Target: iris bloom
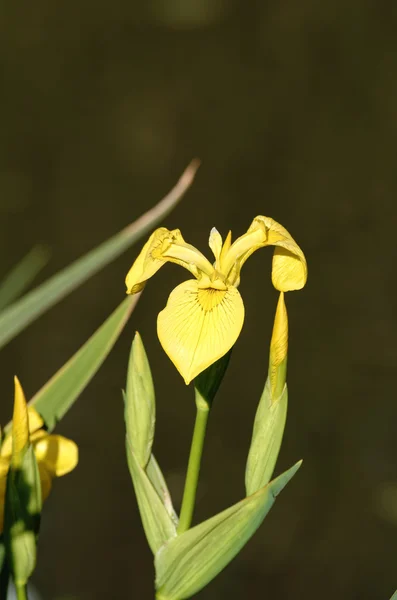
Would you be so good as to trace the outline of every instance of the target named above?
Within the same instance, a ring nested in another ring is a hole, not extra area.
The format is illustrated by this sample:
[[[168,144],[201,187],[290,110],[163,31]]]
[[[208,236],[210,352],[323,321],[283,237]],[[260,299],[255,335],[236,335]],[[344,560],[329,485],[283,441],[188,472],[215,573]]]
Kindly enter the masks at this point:
[[[238,288],[242,266],[252,253],[262,247],[271,245],[275,246],[272,268],[272,281],[276,289],[282,292],[300,289],[306,284],[307,268],[304,254],[285,228],[269,217],[258,216],[253,221],[247,232],[232,243],[230,231],[224,242],[215,227],[210,231],[209,244],[215,258],[213,265],[196,247],[186,243],[178,229],[171,231],[163,227],[154,231],[128,273],[126,279],[127,293],[132,294],[139,292],[148,280],[167,262],[176,263],[188,270],[195,277],[177,286],[170,295],[166,306],[158,316],[158,337],[165,351],[181,374],[187,384],[200,373],[226,353],[234,345],[241,331],[244,319],[244,305]]]
[[[26,406],[26,402],[22,388],[17,378],[15,378],[15,392],[14,411],[12,429],[4,438],[0,451],[0,534],[3,530],[4,508],[7,476],[11,461],[14,466],[18,466],[18,458],[29,439],[33,447],[39,470],[43,501],[47,498],[50,492],[53,478],[64,475],[74,469],[78,462],[78,448],[74,442],[62,436],[49,434],[43,429],[44,421],[34,408]]]

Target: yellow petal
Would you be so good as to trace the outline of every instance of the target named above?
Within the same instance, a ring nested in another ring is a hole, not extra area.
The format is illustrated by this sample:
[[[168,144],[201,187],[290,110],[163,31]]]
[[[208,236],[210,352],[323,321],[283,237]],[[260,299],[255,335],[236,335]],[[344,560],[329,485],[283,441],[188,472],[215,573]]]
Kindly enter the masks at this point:
[[[269,217],[259,216],[253,221],[261,222],[265,226],[267,234],[267,240],[266,245],[276,245],[273,257],[272,272],[272,281],[275,288],[280,291],[286,292],[303,288],[307,279],[307,265],[305,257],[302,251],[287,230],[281,225]]]
[[[153,256],[153,254],[162,244],[164,240],[168,238],[171,232],[162,226],[154,231],[144,246],[141,252],[133,264],[127,275],[126,279],[127,293],[130,294],[134,294],[142,290],[147,280],[151,277],[163,266],[164,262],[161,258]]]
[[[12,452],[12,432],[11,432],[7,434],[3,440],[0,451],[0,456],[9,458],[11,456]]]
[[[50,493],[52,486],[52,478],[50,473],[46,467],[44,463],[38,463],[39,474],[40,478],[41,485],[42,503],[46,500]]]
[[[227,290],[205,289],[200,289],[197,280],[188,280],[176,287],[170,295],[166,308],[158,315],[158,337],[165,351],[183,377],[187,385],[196,376],[221,357],[234,345],[240,333],[244,319],[244,307],[240,294],[236,288],[230,286]]]
[[[182,266],[191,272],[195,277],[199,278],[203,272],[210,278],[214,272],[214,268],[205,256],[193,246],[185,242],[179,230],[177,229],[171,231],[163,227],[158,229],[152,234],[128,273],[126,278],[127,294],[134,294],[142,290],[147,280],[153,276],[166,262],[173,262]]]
[[[34,450],[38,464],[43,464],[49,472],[51,476],[61,476],[73,470],[76,466],[78,462],[78,447],[73,441],[59,435],[47,435],[34,442]]]
[[[42,418],[36,410],[32,407],[28,406],[29,432],[29,438],[32,443],[37,437],[41,437],[47,435],[45,429],[40,429],[44,423]],[[1,446],[0,456],[5,457],[11,456],[12,452],[12,431],[6,435]]]
[[[219,268],[219,264],[220,256],[223,244],[222,238],[220,234],[214,226],[211,230],[209,238],[209,246],[213,253],[216,260],[217,268]]]
[[[28,406],[29,429],[30,436],[36,432],[43,427],[44,423],[44,422],[41,416],[32,406]]]
[[[29,443],[29,423],[27,405],[23,390],[17,377],[15,375],[14,379],[15,389],[13,418],[12,425],[12,463],[15,468],[18,468],[22,459],[22,453]]]
[[[224,260],[225,273],[230,283],[237,285],[241,269],[245,262],[257,249],[271,245],[276,246],[273,257],[272,274],[272,282],[276,289],[283,292],[300,289],[305,285],[307,278],[307,266],[304,254],[286,229],[271,218],[263,216],[257,216],[253,221],[246,234],[238,238],[231,246]]]
[[[281,370],[279,367],[286,361],[288,349],[288,319],[287,312],[284,300],[284,293],[281,291],[277,306],[273,329],[270,348],[270,376],[272,395],[277,398],[282,392],[285,385],[286,363]]]

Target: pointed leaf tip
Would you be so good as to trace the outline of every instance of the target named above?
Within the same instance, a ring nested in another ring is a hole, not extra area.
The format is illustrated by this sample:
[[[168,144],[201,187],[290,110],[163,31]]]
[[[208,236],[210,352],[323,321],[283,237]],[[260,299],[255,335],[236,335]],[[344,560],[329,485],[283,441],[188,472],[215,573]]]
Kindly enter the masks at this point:
[[[300,460],[294,465],[289,469],[273,480],[269,485],[271,489],[273,496],[276,498],[289,482],[295,474],[299,469],[302,464],[303,460]]]

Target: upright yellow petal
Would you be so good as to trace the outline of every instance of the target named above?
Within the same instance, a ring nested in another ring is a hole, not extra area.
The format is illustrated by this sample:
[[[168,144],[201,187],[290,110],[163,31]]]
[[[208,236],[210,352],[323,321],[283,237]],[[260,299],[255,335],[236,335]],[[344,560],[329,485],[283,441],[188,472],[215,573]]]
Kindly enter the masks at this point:
[[[15,375],[14,380],[15,387],[14,406],[12,428],[12,464],[16,469],[21,464],[23,450],[29,445],[29,423],[27,405],[23,390],[17,377]]]
[[[216,268],[219,268],[219,264],[223,243],[222,238],[218,230],[214,226],[211,230],[209,238],[209,246],[213,253],[216,261]]]
[[[281,394],[285,386],[286,374],[286,362],[288,350],[288,317],[284,299],[284,294],[282,291],[279,296],[274,323],[270,348],[270,358],[269,365],[271,388],[273,399],[277,399]]]
[[[32,407],[28,406],[29,434],[29,438],[31,442],[37,437],[41,437],[46,434],[45,430],[40,428],[44,426],[44,421],[37,411]],[[12,429],[11,432],[6,435],[1,446],[0,453],[0,457],[10,457],[12,453]]]
[[[208,288],[202,290],[196,280],[188,280],[176,287],[170,295],[166,308],[158,315],[158,337],[165,351],[183,377],[187,384],[210,365],[224,355],[235,343],[241,330],[244,319],[244,306],[240,295],[237,289],[233,287],[223,290]]]
[[[61,476],[73,470],[76,466],[78,462],[78,447],[73,441],[59,435],[47,435],[34,442],[34,450],[38,464],[44,465],[49,472],[51,476]]]

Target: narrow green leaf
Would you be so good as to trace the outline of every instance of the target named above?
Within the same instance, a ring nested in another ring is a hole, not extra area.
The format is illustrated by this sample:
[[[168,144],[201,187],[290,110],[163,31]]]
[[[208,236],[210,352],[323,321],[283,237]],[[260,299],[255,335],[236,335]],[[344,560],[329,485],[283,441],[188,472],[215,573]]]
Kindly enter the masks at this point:
[[[152,453],[146,468],[146,473],[149,479],[164,505],[164,506],[176,527],[178,524],[178,517],[174,510],[170,493],[163,475],[157,462],[153,454]]]
[[[136,457],[142,468],[145,468],[150,458],[154,435],[155,421],[155,395],[152,377],[150,367],[141,337],[137,331],[132,344],[129,360],[125,398],[125,418],[127,434],[127,438]]]
[[[50,255],[48,249],[43,246],[36,246],[22,259],[0,283],[0,311],[16,299],[32,282],[38,274],[44,267],[47,263]]]
[[[247,496],[250,496],[269,482],[273,473],[281,445],[286,419],[288,394],[286,384],[282,394],[276,401],[272,402],[270,378],[268,378],[265,385],[258,407],[254,423],[252,439],[247,461],[245,479]]]
[[[211,581],[238,553],[258,528],[271,508],[276,497],[290,480],[301,465],[301,461],[253,495],[241,501],[235,505],[173,539],[159,549],[155,557],[157,600],[181,600],[191,597]]]
[[[143,526],[149,545],[154,555],[160,547],[172,538],[176,536],[176,527],[171,517],[167,511],[163,503],[144,470],[140,465],[138,461],[127,438],[126,445],[127,460],[137,499]]]
[[[191,184],[199,165],[198,161],[193,161],[186,169],[173,189],[155,206],[117,234],[70,265],[55,275],[31,292],[4,310],[0,315],[0,349],[28,325],[64,297],[109,263],[115,259],[153,228],[174,208]]]
[[[63,417],[98,370],[114,345],[130,316],[139,298],[139,295],[127,297],[89,339],[57,372],[36,394],[30,402],[42,416],[49,431],[53,430],[57,422]],[[11,422],[6,426],[5,431],[10,430]]]
[[[41,508],[42,504],[39,471],[32,445],[28,444],[19,468],[13,470],[12,463],[8,474],[5,501],[4,524],[4,534],[7,562],[16,585],[25,585],[33,572],[36,564],[36,553],[37,537],[39,529]]]

